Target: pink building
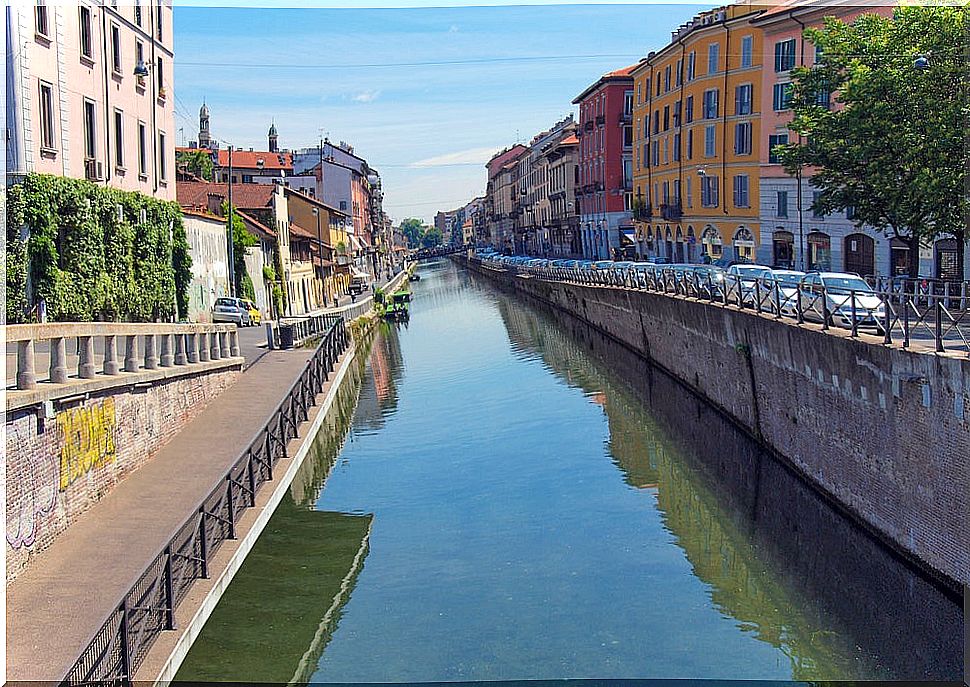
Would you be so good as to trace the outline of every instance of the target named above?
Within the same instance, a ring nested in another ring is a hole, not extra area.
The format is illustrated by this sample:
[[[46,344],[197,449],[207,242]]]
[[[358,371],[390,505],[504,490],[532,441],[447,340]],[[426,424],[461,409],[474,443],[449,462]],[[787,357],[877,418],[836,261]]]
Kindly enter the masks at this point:
[[[92,0],[64,3],[39,0],[35,3],[20,2],[6,6],[7,171],[9,181],[32,171],[88,180],[169,200],[175,200],[175,140],[173,74],[173,17],[171,0],[137,0],[120,3]]]
[[[576,191],[579,208],[583,256],[593,259],[606,259],[611,257],[626,243],[633,245],[634,232],[631,215],[633,179],[632,168],[632,142],[633,77],[631,73],[635,65],[603,75],[571,102],[579,105],[580,113],[577,135],[579,139],[579,183]]]

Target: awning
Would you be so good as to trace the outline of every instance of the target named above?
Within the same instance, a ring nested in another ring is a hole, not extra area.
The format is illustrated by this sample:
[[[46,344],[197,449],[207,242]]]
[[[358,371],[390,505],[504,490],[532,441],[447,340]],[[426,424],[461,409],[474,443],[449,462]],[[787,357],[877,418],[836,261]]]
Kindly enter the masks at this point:
[[[351,273],[352,277],[356,278],[361,277],[367,279],[371,277],[366,273],[354,268]]]
[[[622,241],[626,241],[632,244],[636,242],[636,232],[634,228],[620,227],[620,237]]]
[[[349,239],[351,244],[351,248],[356,251],[358,250],[362,250],[363,246],[359,239],[354,235],[350,234]]]

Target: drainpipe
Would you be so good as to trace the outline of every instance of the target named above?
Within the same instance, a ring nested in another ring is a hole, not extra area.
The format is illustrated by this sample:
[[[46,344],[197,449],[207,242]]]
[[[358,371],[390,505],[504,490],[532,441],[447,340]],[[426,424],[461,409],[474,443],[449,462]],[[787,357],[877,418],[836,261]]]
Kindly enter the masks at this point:
[[[730,53],[730,29],[727,23],[727,10],[725,9],[725,15],[722,21],[722,26],[725,30],[726,43],[725,44],[725,66],[723,84],[723,90],[724,96],[722,104],[722,146],[721,177],[720,184],[722,193],[720,199],[723,214],[728,215],[726,192],[726,153],[727,127],[728,80]]]
[[[802,199],[803,181],[801,165],[799,165],[796,175],[796,189],[799,238],[799,260],[800,270],[805,271],[806,265],[805,258],[803,200]],[[794,16],[794,10],[790,10],[788,14],[790,19],[799,25],[801,30],[799,40],[800,47],[799,62],[799,66],[804,66],[804,31],[807,26]],[[800,133],[798,139],[800,145],[802,141],[802,137]]]
[[[151,84],[152,91],[151,96],[153,167],[153,195],[157,195],[159,187],[159,172],[158,165],[159,159],[157,121],[157,81],[160,77],[157,73],[156,40],[157,32],[155,23],[159,14],[153,5],[149,2],[151,21],[151,52],[152,66],[150,70],[152,75]]]
[[[102,24],[102,66],[104,90],[104,119],[105,123],[104,130],[105,172],[104,180],[106,187],[111,178],[111,158],[110,143],[112,136],[109,97],[109,85],[108,62],[107,47],[108,37],[107,28],[106,9],[103,5],[100,9]]]
[[[680,113],[678,117],[677,128],[677,132],[681,137],[677,148],[678,166],[678,191],[677,202],[680,213],[680,219],[682,225],[683,223],[683,209],[684,205],[682,197],[684,190],[684,181],[683,177],[684,167],[684,153],[681,149],[684,145],[682,133],[683,132],[684,110],[684,93],[686,80],[684,72],[686,65],[686,46],[683,41],[683,35],[678,35],[678,42],[681,47],[681,53],[680,68],[678,76],[680,83],[680,92],[679,97]],[[685,231],[684,237],[687,242],[687,262],[690,262],[690,245]]]

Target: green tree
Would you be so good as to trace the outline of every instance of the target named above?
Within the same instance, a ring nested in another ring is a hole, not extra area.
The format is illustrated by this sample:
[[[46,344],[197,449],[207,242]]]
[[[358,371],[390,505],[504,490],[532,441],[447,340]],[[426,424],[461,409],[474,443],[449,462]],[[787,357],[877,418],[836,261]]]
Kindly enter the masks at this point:
[[[422,234],[420,241],[423,248],[432,248],[441,244],[443,239],[442,233],[437,227],[428,227]]]
[[[211,156],[208,152],[202,151],[176,151],[176,164],[178,168],[203,179],[211,182],[213,178],[214,168]]]
[[[251,279],[246,269],[245,261],[246,249],[258,245],[258,239],[246,229],[243,221],[235,210],[232,217],[233,265],[235,280],[233,294],[243,298],[247,298],[251,300],[255,299],[255,290]],[[222,205],[222,214],[227,217],[227,229],[229,225],[228,210],[228,204],[225,200]]]
[[[424,228],[420,219],[412,218],[402,220],[400,227],[401,232],[405,237],[410,248],[415,248],[421,245],[421,240],[424,232]]]
[[[850,24],[828,17],[822,28],[806,29],[805,36],[821,50],[822,62],[810,68],[800,67],[793,70],[792,108],[795,114],[790,127],[802,140],[777,149],[787,173],[797,174],[805,167],[813,168],[811,181],[820,194],[812,209],[823,214],[853,208],[856,227],[867,225],[909,244],[909,274],[918,274],[919,248],[939,236],[955,236],[963,246],[968,213],[967,170],[970,163],[967,129],[970,118],[970,85],[966,49],[969,28],[968,7],[897,7],[892,19],[864,14]]]

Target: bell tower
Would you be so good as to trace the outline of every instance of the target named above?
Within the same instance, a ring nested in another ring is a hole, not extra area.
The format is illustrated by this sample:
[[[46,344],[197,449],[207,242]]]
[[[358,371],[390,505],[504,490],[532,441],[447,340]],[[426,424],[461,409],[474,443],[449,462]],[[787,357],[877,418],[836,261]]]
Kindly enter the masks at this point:
[[[200,126],[198,140],[198,144],[200,148],[210,148],[211,144],[209,118],[209,112],[205,102],[204,102],[200,110],[199,116]]]

